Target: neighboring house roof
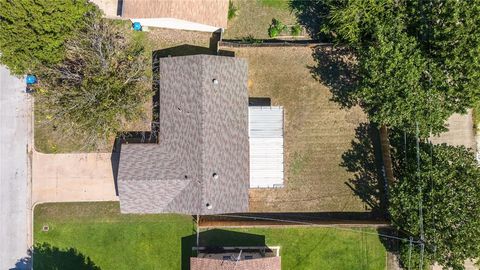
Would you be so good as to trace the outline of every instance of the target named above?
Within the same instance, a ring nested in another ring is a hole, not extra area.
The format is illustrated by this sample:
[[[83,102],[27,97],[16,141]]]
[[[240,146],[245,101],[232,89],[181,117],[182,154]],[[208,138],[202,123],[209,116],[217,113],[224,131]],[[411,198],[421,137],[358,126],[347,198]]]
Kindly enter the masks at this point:
[[[122,17],[133,19],[148,18],[173,18],[221,28],[227,28],[228,4],[228,0],[123,0]]]
[[[281,270],[281,257],[269,257],[257,259],[243,260],[236,261],[205,258],[192,257],[190,260],[190,269],[193,270]]]
[[[216,214],[248,211],[249,165],[247,70],[247,65],[245,61],[237,58],[206,55],[161,58],[159,62],[160,87],[159,92],[159,144],[122,144],[117,182],[122,213],[151,213],[170,212],[190,214]]]

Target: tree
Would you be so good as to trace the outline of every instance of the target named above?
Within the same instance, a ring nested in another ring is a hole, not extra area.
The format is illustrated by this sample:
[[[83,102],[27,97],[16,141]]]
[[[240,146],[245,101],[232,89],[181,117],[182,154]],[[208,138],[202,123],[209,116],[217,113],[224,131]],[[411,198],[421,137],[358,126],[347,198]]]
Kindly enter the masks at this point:
[[[349,48],[359,62],[354,68],[358,69],[359,87],[348,93],[362,105],[373,120],[393,128],[397,127],[413,131],[418,122],[422,137],[427,137],[431,131],[437,133],[443,131],[446,119],[455,112],[462,113],[480,99],[480,27],[480,1],[443,1],[423,0],[401,1],[388,0],[384,1],[370,1],[360,0],[348,1],[318,0],[310,1],[294,0],[290,3],[300,21],[305,24],[314,37],[322,37]]]
[[[12,73],[20,75],[30,72],[35,72],[36,67],[40,64],[52,64],[57,63],[63,59],[63,45],[65,41],[71,34],[74,29],[80,25],[84,17],[88,13],[97,13],[99,12],[95,5],[86,0],[71,0],[67,1],[57,0],[0,0],[0,62],[8,67]]]
[[[419,240],[421,235],[419,207],[422,203],[425,251],[424,262],[431,262],[437,261],[442,266],[457,269],[463,269],[463,264],[466,259],[475,258],[480,254],[480,185],[480,170],[472,152],[463,147],[455,147],[444,144],[440,145],[432,145],[425,143],[419,143],[420,171],[417,166],[415,140],[411,139],[404,145],[402,135],[401,138],[392,139],[394,145],[403,145],[394,150],[395,172],[398,180],[390,189],[389,210],[393,224],[401,231],[407,232],[407,236],[413,236],[415,240]],[[408,265],[409,242],[404,242],[402,246],[403,264]],[[418,269],[419,250],[418,245],[413,251],[414,255],[410,264]]]
[[[135,33],[113,21],[93,16],[71,38],[66,41],[65,48],[65,58],[59,64],[42,67],[40,74],[40,81],[36,95],[36,104],[49,121],[53,125],[68,137],[82,138],[82,145],[98,147],[102,146],[120,132],[124,130],[127,123],[138,119],[144,115],[144,105],[147,99],[152,94],[148,53],[145,48],[142,33]]]

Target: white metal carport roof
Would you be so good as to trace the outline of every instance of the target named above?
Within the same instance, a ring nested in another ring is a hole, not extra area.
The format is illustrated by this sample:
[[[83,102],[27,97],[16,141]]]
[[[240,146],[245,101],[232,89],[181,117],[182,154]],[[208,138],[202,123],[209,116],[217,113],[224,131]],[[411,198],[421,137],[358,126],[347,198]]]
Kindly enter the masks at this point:
[[[284,120],[283,107],[279,106],[249,106],[249,133],[250,155],[250,188],[264,188],[283,187],[284,173],[284,142],[283,135],[284,131],[283,124]]]

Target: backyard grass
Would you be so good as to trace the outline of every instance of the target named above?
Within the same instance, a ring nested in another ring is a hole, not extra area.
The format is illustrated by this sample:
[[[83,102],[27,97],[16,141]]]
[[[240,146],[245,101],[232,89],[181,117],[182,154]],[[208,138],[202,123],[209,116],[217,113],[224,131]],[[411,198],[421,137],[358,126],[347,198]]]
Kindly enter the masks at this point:
[[[359,229],[355,232],[331,228],[309,227],[288,227],[286,228],[264,228],[230,229],[226,231],[215,229],[212,231],[205,231],[200,234],[200,244],[204,246],[247,246],[252,244],[259,245],[265,244],[271,247],[280,246],[280,254],[282,262],[282,269],[356,269],[361,270],[372,269],[385,270],[386,258],[386,250],[376,233],[374,229]]]
[[[53,269],[56,265],[60,269],[100,269],[104,270],[139,269],[188,269],[188,258],[192,255],[191,247],[195,245],[196,239],[191,216],[177,215],[119,215],[119,205],[115,202],[101,202],[99,203],[66,203],[42,204],[35,207],[34,220],[34,241],[38,244],[48,243],[40,247],[34,258],[34,266],[36,270]],[[373,229],[359,229],[355,232],[340,229],[313,227],[291,227],[289,228],[267,228],[216,230],[203,231],[200,236],[201,245],[267,245],[281,247],[282,269],[385,269],[386,251]],[[90,267],[86,267],[86,257],[91,260]],[[47,232],[41,230],[46,224],[49,228]]]
[[[268,28],[271,23],[273,18],[279,20],[283,23],[289,25],[296,23],[296,17],[290,10],[288,6],[288,0],[232,0],[234,6],[238,8],[237,15],[228,22],[228,26],[224,34],[224,39],[241,39],[250,36],[257,39],[268,39]]]
[[[291,0],[259,0],[260,2],[263,6],[272,7],[280,9],[287,10],[289,7],[289,1]]]
[[[249,72],[249,97],[270,97],[273,105],[279,105],[284,107],[285,117],[285,142],[285,188],[275,189],[255,189],[250,191],[250,212],[324,212],[365,211],[365,205],[354,193],[346,183],[355,176],[340,164],[344,161],[341,156],[352,147],[351,143],[355,138],[356,129],[362,123],[367,122],[366,117],[360,108],[356,107],[348,110],[340,108],[338,104],[330,100],[331,94],[328,88],[313,78],[309,68],[315,65],[311,48],[299,47],[277,47],[273,48],[257,47],[248,48],[223,48],[236,51],[234,56],[247,59]]]

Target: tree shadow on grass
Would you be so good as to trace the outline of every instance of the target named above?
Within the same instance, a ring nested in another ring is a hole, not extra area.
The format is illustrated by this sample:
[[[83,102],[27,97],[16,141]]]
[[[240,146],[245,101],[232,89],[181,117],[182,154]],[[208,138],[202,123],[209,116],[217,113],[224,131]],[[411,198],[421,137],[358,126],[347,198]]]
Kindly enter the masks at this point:
[[[345,48],[341,48],[330,46],[318,46],[313,49],[312,56],[316,62],[316,66],[310,66],[310,71],[313,77],[317,80],[329,87],[332,94],[331,100],[339,104],[343,108],[350,108],[358,104],[354,94],[356,89],[358,86],[358,76],[356,72],[356,62],[351,51]]]
[[[320,32],[322,25],[326,24],[328,19],[327,15],[329,11],[326,4],[324,0],[291,0],[289,4],[290,8],[295,14],[298,22],[305,27],[311,37],[315,39],[319,40],[323,42],[331,42],[333,39],[331,34],[325,34]]]
[[[51,270],[58,269],[81,270],[100,270],[100,267],[96,266],[94,262],[87,256],[77,251],[76,249],[72,248],[61,249],[57,247],[54,247],[47,243],[43,243],[35,246],[33,253],[33,269],[38,270]]]
[[[353,177],[345,184],[350,187],[361,200],[375,213],[386,218],[387,211],[385,178],[384,174],[381,148],[378,128],[372,124],[362,123],[356,129],[355,139],[351,143],[351,149],[343,153],[341,166],[347,169],[347,171],[353,173]]]
[[[255,234],[232,231],[217,229],[212,229],[210,230],[200,232],[199,237],[199,246],[205,247],[210,251],[214,252],[221,249],[221,247],[262,247],[266,246],[265,237],[264,235],[259,235]],[[197,235],[194,234],[181,238],[182,243],[181,247],[182,257],[182,270],[190,270],[190,257],[197,255],[191,248],[196,247]]]

